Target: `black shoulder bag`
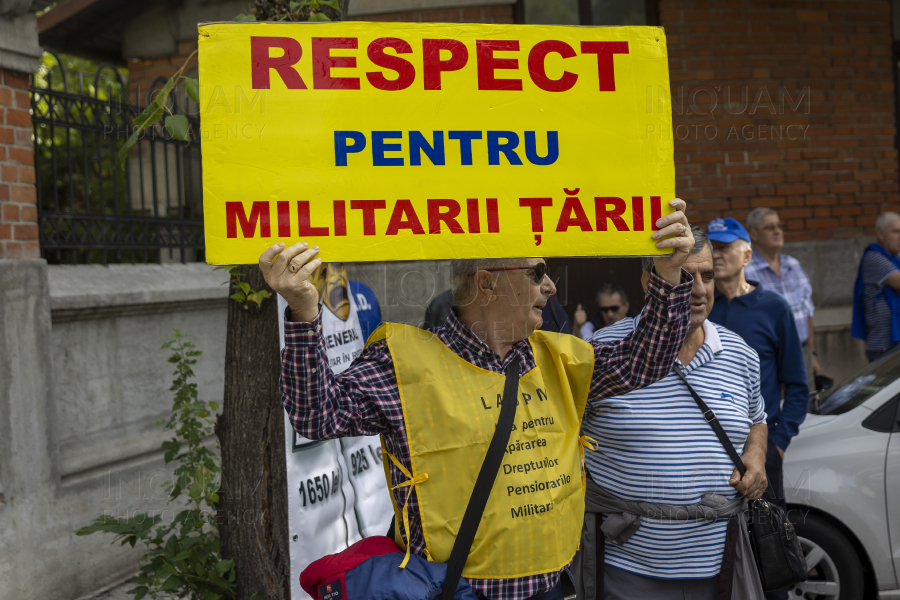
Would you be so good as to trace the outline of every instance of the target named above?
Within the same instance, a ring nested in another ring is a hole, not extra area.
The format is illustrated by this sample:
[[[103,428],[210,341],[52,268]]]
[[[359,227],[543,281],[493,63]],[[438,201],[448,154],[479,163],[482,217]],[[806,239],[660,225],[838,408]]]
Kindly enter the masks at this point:
[[[447,564],[447,572],[445,581],[439,600],[452,600],[455,592],[493,486],[503,459],[504,452],[508,444],[516,413],[519,372],[518,359],[513,359],[504,372],[506,377],[501,407],[496,427],[465,512]]]
[[[749,512],[748,525],[753,553],[763,588],[767,592],[785,589],[795,583],[806,581],[808,571],[804,555],[792,523],[787,519],[783,509],[760,498],[749,503]],[[746,467],[714,413],[689,383],[680,367],[676,363],[674,370],[678,377],[684,382],[693,398],[702,412],[704,417],[729,455],[742,477],[746,474]]]

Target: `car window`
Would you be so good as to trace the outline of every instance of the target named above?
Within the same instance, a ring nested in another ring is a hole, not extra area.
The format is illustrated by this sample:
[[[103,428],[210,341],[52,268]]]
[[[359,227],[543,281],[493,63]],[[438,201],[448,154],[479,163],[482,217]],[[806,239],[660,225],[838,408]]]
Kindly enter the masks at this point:
[[[896,352],[867,366],[831,389],[821,394],[817,402],[813,402],[813,407],[818,406],[818,410],[813,408],[812,413],[824,415],[837,415],[849,412],[892,383],[900,376],[900,352]]]

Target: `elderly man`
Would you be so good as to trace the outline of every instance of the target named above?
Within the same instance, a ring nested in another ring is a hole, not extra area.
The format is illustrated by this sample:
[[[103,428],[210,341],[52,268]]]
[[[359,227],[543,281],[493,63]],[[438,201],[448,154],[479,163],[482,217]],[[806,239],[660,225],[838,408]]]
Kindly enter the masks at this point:
[[[786,300],[792,309],[799,338],[804,349],[804,356],[810,380],[821,371],[816,350],[813,323],[814,305],[812,301],[812,288],[808,277],[797,259],[781,253],[784,243],[783,227],[778,212],[770,208],[761,207],[753,210],[747,217],[746,225],[753,247],[753,252],[750,262],[745,269],[745,279],[758,282],[766,288],[779,294]]]
[[[900,343],[900,248],[900,213],[886,212],[879,216],[875,225],[877,243],[869,245],[864,252],[859,269],[854,292],[852,336],[864,340],[866,355],[870,362],[877,360],[886,354],[895,351]]]
[[[452,264],[455,309],[433,336],[411,327],[388,324],[379,330],[356,361],[339,376],[330,371],[321,334],[317,292],[307,279],[319,263],[317,247],[274,245],[261,256],[259,264],[270,286],[287,299],[281,388],[284,405],[296,431],[311,439],[380,434],[390,463],[389,477],[398,521],[398,541],[412,552],[440,562],[447,561],[480,466],[495,428],[506,367],[514,363],[521,373],[515,423],[510,444],[462,574],[478,594],[492,600],[561,599],[559,574],[576,552],[583,516],[580,426],[585,401],[620,394],[650,384],[669,372],[688,328],[691,278],[680,269],[694,241],[683,212],[685,202],[675,199],[670,203],[677,211],[658,220],[657,247],[674,249],[671,255],[656,259],[640,326],[628,338],[614,343],[587,343],[572,336],[536,331],[541,324],[541,310],[555,290],[541,258],[461,260]]]
[[[712,220],[707,227],[707,235],[713,244],[715,265],[715,302],[708,319],[733,331],[742,337],[760,356],[761,389],[767,416],[769,441],[766,459],[766,472],[770,487],[766,494],[767,499],[786,510],[782,465],[784,454],[806,416],[808,404],[809,387],[802,349],[791,309],[787,302],[779,295],[745,279],[744,273],[753,253],[749,235],[739,222],[731,218]],[[780,600],[787,597],[787,591],[766,594],[770,600]]]
[[[714,304],[713,249],[703,230],[695,227],[693,233],[696,243],[682,268],[693,276],[690,325],[676,362],[694,389],[714,411],[748,470],[742,478],[683,382],[674,372],[650,386],[618,397],[588,402],[582,431],[597,441],[598,451],[585,453],[590,476],[601,488],[624,500],[679,506],[698,504],[706,495],[719,495],[730,501],[738,492],[751,499],[760,498],[766,487],[765,462],[767,431],[760,387],[759,357],[737,334],[706,320]],[[623,544],[605,543],[604,591],[596,596],[605,600],[666,600],[670,599],[715,600],[719,591],[718,577],[725,547],[727,516],[718,520],[687,519],[687,510],[679,521],[642,517],[639,529]],[[593,339],[605,344],[623,339],[640,325],[640,318],[628,318],[596,332]],[[650,284],[652,263],[645,259],[641,282],[645,289]]]
[[[580,334],[582,339],[589,340],[595,331],[619,321],[627,317],[630,310],[627,294],[620,285],[607,283],[603,285],[597,295],[597,304],[598,308],[595,314],[588,321],[586,312],[580,303],[578,305],[574,317],[575,330]]]

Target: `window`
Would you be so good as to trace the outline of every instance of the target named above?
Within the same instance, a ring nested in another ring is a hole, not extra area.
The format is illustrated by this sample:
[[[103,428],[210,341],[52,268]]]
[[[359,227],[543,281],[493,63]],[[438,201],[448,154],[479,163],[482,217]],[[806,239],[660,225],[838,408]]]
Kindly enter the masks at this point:
[[[824,393],[817,403],[819,410],[813,410],[813,414],[828,415],[836,415],[843,414],[852,410],[891,384],[900,377],[900,352],[895,352],[887,357],[869,365],[830,390]]]

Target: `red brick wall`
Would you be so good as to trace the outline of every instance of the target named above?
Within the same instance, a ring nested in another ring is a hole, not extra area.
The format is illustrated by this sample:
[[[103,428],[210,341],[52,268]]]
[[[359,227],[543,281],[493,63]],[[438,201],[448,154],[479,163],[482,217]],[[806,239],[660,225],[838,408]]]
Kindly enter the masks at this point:
[[[40,258],[38,235],[35,179],[32,136],[32,124],[30,115],[29,78],[26,74],[0,69],[0,259]]]
[[[767,206],[779,209],[788,240],[824,239],[872,234],[875,217],[884,210],[900,210],[897,152],[895,146],[895,106],[890,3],[883,0],[867,0],[854,2],[786,0],[660,0],[660,19],[667,32],[673,110],[677,191],[689,203],[698,223],[723,215],[743,219],[752,207]],[[806,88],[809,99],[794,110],[790,106]],[[735,102],[729,114],[725,106],[728,91]],[[707,112],[715,95],[717,106],[708,116],[697,112]],[[744,88],[748,94],[747,106],[742,110]],[[684,98],[683,114],[678,114],[681,94]]]

